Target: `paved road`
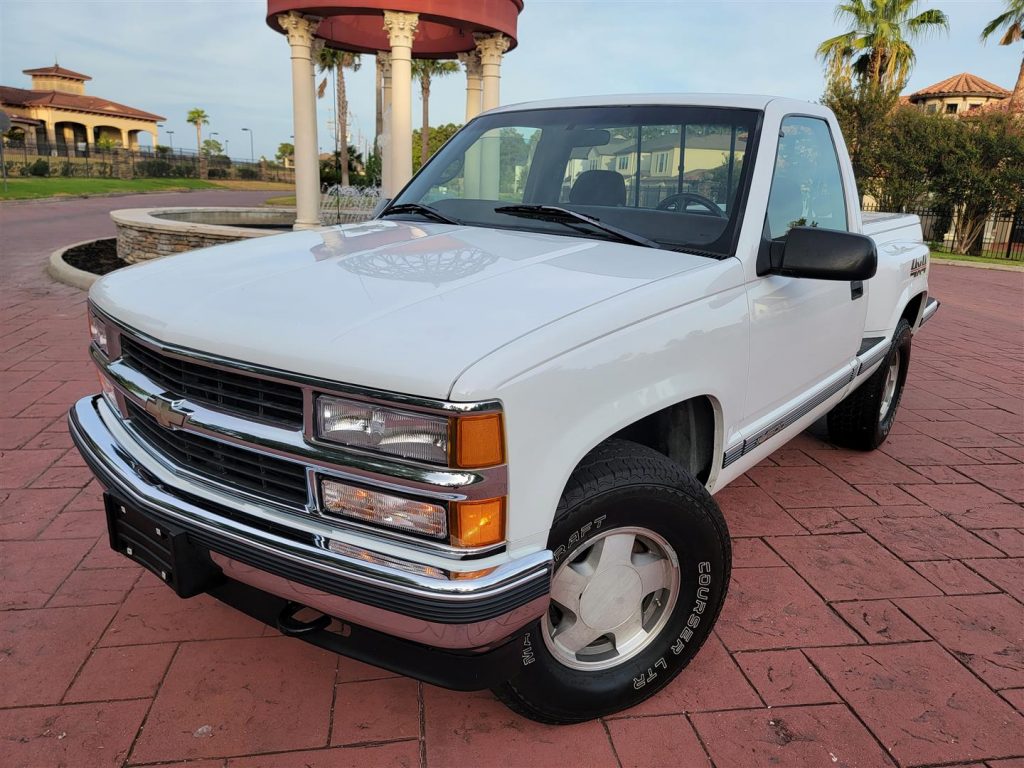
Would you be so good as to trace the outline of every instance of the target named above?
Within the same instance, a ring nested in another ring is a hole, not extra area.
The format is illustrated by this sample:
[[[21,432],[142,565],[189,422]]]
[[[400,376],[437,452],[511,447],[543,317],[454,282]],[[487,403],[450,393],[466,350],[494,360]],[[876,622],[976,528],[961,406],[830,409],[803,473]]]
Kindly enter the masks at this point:
[[[176,192],[104,197],[80,198],[0,204],[0,232],[4,233],[0,245],[0,256],[22,255],[29,256],[51,252],[62,246],[77,241],[115,235],[115,228],[108,215],[110,211],[126,208],[173,206],[245,206],[260,205],[267,199],[282,194],[278,192],[251,192],[220,190],[197,190],[189,192]]]
[[[3,283],[0,292],[0,748],[5,766],[101,766],[179,764],[239,768],[305,766],[704,766],[754,768],[761,766],[1024,766],[1024,469],[1024,274],[934,266],[933,285],[945,308],[916,339],[912,372],[899,421],[884,449],[867,455],[838,450],[806,433],[718,495],[735,540],[733,584],[716,633],[687,670],[659,695],[621,716],[565,728],[543,727],[516,717],[486,694],[456,694],[394,676],[279,636],[203,596],[185,602],[107,547],[97,488],[69,443],[63,416],[72,400],[98,387],[86,356],[82,293],[50,282],[41,269],[45,254],[62,243],[112,232],[103,214],[114,207],[171,203],[221,203],[225,193],[191,193],[0,208]]]

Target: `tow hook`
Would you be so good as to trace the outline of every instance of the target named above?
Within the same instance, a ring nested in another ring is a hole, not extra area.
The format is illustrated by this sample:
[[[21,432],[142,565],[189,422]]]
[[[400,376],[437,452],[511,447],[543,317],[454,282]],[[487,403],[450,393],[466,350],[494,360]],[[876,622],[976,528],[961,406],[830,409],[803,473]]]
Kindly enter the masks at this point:
[[[289,636],[300,636],[326,629],[332,623],[332,618],[324,613],[309,621],[303,621],[295,618],[297,613],[308,607],[295,602],[288,602],[281,611],[277,618],[277,628],[283,634]]]

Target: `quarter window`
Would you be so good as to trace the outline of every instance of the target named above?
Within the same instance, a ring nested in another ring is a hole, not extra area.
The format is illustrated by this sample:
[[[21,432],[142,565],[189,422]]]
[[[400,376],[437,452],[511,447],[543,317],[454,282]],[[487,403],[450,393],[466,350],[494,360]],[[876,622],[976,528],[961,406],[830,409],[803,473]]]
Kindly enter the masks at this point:
[[[793,116],[783,119],[767,213],[767,226],[772,239],[783,237],[793,226],[809,226],[844,231],[848,229],[845,200],[839,163],[829,127],[825,121],[817,118]]]

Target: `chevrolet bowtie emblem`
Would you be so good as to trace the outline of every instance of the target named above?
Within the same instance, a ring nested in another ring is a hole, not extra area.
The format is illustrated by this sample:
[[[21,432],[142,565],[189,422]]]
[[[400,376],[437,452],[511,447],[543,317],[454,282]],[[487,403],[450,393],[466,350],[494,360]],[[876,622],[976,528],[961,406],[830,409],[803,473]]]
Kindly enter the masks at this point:
[[[179,408],[181,400],[173,400],[153,394],[145,403],[145,411],[152,416],[162,427],[170,429],[182,427],[190,415]]]

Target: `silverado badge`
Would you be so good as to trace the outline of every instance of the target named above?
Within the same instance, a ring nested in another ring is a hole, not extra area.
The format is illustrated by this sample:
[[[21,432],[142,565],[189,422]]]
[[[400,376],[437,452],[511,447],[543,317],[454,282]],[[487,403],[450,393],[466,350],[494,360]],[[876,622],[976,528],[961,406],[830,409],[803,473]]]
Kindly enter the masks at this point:
[[[184,425],[189,416],[187,412],[180,410],[180,400],[171,400],[165,397],[157,395],[151,395],[145,403],[145,409],[162,427],[170,429],[178,428]]]

